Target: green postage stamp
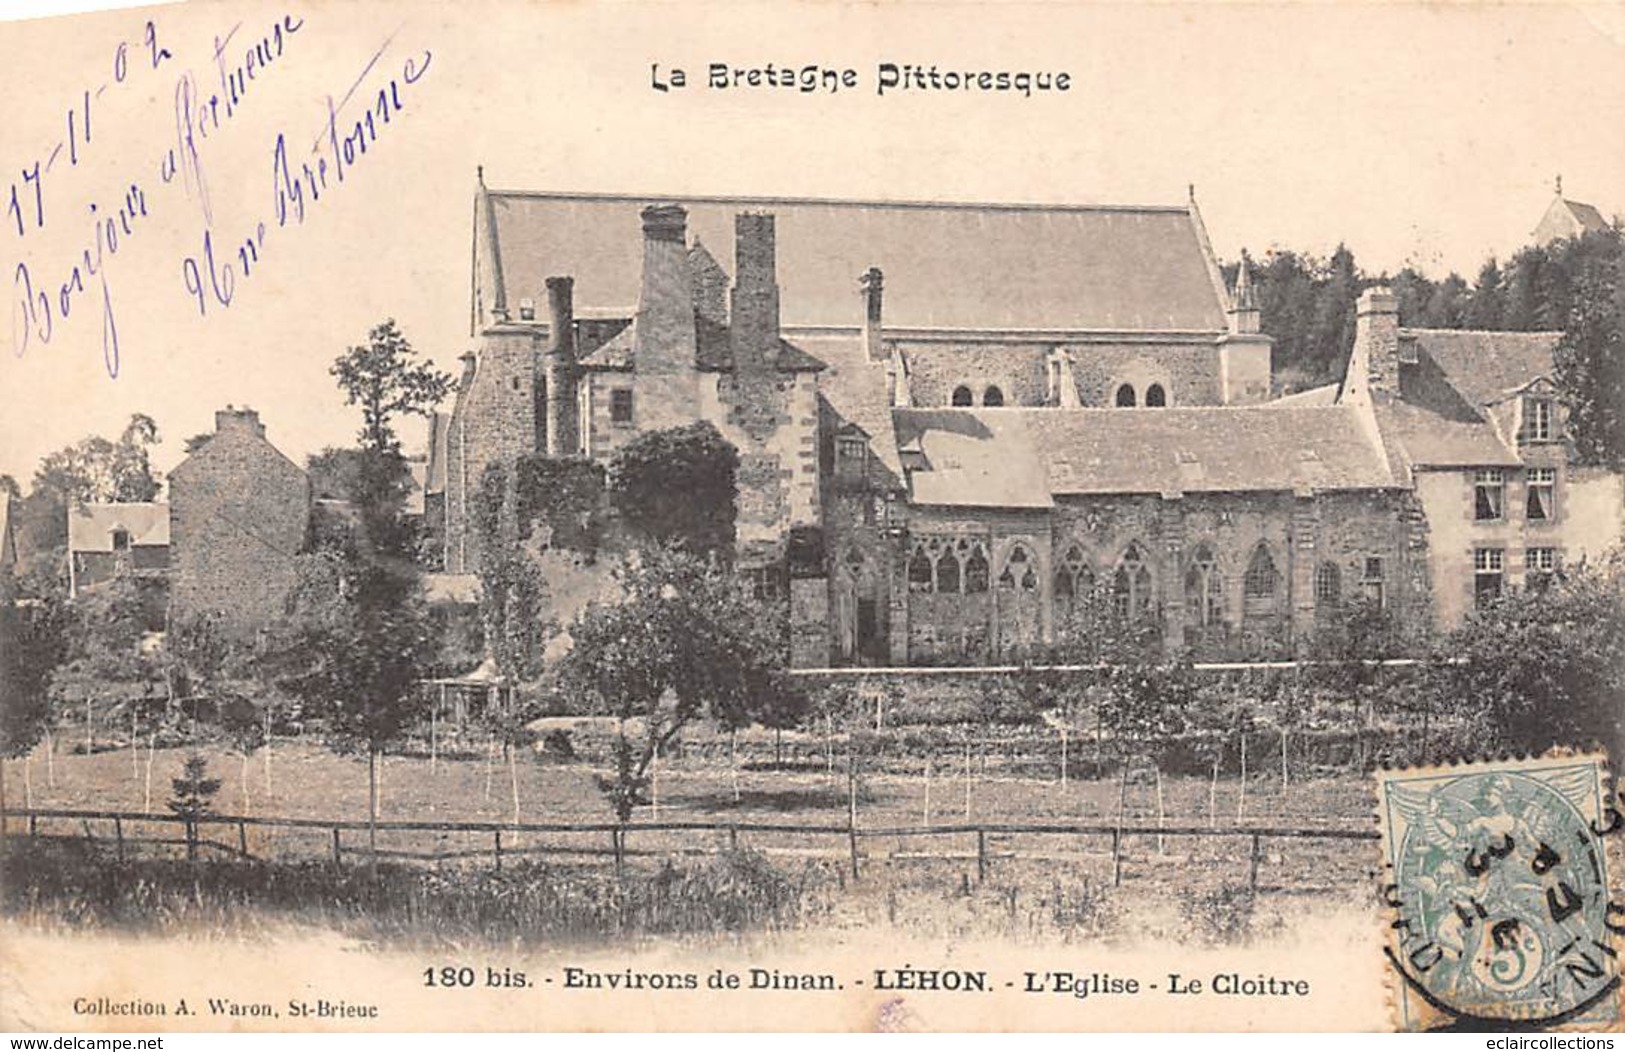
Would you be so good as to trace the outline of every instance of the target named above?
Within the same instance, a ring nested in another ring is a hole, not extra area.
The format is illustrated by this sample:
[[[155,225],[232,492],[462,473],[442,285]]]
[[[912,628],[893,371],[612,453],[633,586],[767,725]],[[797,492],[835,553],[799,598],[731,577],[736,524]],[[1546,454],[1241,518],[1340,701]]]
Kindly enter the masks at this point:
[[[1621,841],[1625,841],[1625,797],[1612,786],[1605,761],[1600,756],[1553,756],[1545,758],[1379,772],[1378,804],[1386,872],[1385,951],[1391,970],[1395,1024],[1402,1030],[1473,1029],[1614,1029],[1621,1023],[1621,948],[1625,943],[1625,896],[1619,894]]]

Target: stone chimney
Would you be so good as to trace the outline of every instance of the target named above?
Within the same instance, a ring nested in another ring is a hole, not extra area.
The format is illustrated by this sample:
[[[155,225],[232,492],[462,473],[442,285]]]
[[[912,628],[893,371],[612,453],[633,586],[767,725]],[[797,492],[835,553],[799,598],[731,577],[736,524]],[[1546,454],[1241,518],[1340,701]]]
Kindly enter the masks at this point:
[[[545,415],[546,453],[555,457],[571,455],[579,451],[576,416],[575,342],[573,308],[573,277],[547,277],[545,282],[549,314],[549,334],[545,353],[546,411]]]
[[[1364,358],[1367,386],[1372,393],[1399,394],[1399,329],[1397,299],[1387,286],[1375,286],[1362,293],[1358,300],[1354,358]]]
[[[655,205],[642,210],[644,252],[633,356],[637,373],[654,375],[692,372],[695,362],[695,334],[693,298],[689,278],[686,243],[686,211],[681,205]]]
[[[1244,335],[1261,333],[1261,315],[1250,277],[1251,259],[1244,250],[1241,256],[1236,283],[1232,296],[1232,302],[1227,312],[1230,333]]]
[[[871,267],[860,278],[865,307],[862,335],[868,361],[875,362],[885,359],[882,340],[883,328],[883,273],[878,267]]]
[[[776,280],[776,245],[774,216],[769,213],[740,213],[735,220],[736,245],[735,280],[731,303],[730,337],[735,370],[771,370],[776,366],[780,333],[780,311],[779,290]]]
[[[251,435],[261,439],[265,438],[265,430],[256,411],[247,407],[239,409],[229,405],[223,410],[215,411],[215,432],[217,436],[230,433]]]

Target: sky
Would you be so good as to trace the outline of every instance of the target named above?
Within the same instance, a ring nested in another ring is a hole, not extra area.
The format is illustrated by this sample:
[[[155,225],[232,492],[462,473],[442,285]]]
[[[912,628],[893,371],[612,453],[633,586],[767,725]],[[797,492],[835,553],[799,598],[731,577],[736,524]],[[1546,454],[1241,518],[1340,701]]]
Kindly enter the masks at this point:
[[[419,350],[449,370],[467,349],[472,205],[477,165],[498,189],[1086,203],[1182,204],[1192,183],[1216,251],[1225,260],[1279,246],[1326,256],[1342,240],[1369,274],[1415,265],[1438,277],[1453,268],[1471,279],[1485,257],[1518,248],[1550,202],[1557,173],[1569,197],[1625,213],[1625,6],[994,5],[987,3],[654,4],[593,2],[416,4],[290,0],[284,5],[209,2],[0,23],[0,252],[11,353],[0,355],[0,470],[27,483],[41,456],[90,434],[117,435],[132,412],[154,416],[164,439],[154,459],[165,470],[225,404],[257,408],[273,442],[293,458],[352,439],[361,422],[327,374],[333,358],[391,316]],[[1070,90],[1022,96],[920,91],[875,95],[875,66],[885,61],[957,69],[1068,72]],[[317,198],[306,188],[302,218],[290,192],[303,167],[334,155],[323,135],[330,105],[352,121],[384,91],[389,121]],[[855,68],[860,85],[834,93],[703,87],[711,63]],[[256,42],[271,61],[242,76],[236,104],[205,105]],[[688,71],[687,89],[655,91],[650,66]],[[290,176],[277,180],[278,141]],[[204,103],[185,106],[186,83]]]

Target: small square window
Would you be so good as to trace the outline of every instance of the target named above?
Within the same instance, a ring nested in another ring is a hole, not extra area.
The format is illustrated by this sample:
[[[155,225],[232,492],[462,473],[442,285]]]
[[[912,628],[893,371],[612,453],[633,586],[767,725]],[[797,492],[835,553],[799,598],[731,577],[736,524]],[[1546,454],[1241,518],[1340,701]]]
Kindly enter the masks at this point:
[[[631,426],[633,422],[633,390],[625,388],[618,388],[611,391],[610,415],[612,423],[618,426]]]

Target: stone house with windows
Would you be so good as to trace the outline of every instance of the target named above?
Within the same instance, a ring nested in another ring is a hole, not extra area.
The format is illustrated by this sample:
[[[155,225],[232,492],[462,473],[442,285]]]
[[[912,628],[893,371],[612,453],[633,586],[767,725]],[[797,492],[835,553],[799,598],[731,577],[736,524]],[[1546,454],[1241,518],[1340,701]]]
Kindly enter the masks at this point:
[[[1165,643],[1211,657],[1282,655],[1359,597],[1381,605],[1401,623],[1454,622],[1474,594],[1478,553],[1499,547],[1503,585],[1595,551],[1620,534],[1620,480],[1570,466],[1550,385],[1552,334],[1418,333],[1399,329],[1391,295],[1377,289],[1361,301],[1357,347],[1343,384],[1271,400],[1268,340],[1246,274],[1227,288],[1193,199],[1177,206],[1096,207],[698,198],[667,199],[493,191],[480,182],[476,195],[470,355],[426,475],[444,480],[437,502],[449,573],[477,571],[468,502],[486,465],[527,453],[604,458],[639,431],[708,419],[740,450],[740,564],[763,596],[789,597],[793,662],[799,666],[1006,662],[1065,658],[1089,642],[1093,611],[1152,626]]]
[[[295,580],[295,557],[306,548],[312,513],[311,485],[306,472],[272,445],[255,410],[229,407],[215,413],[215,433],[168,474],[168,530],[171,544],[169,573],[171,618],[214,617],[229,632],[249,635],[264,627],[282,609]]]
[[[1369,290],[1360,300],[1356,343],[1341,396],[1345,402],[1369,407],[1396,477],[1415,494],[1429,532],[1429,569],[1437,624],[1452,628],[1475,602],[1497,596],[1509,588],[1538,588],[1564,565],[1596,558],[1620,540],[1625,521],[1625,481],[1618,473],[1578,464],[1566,432],[1566,413],[1555,395],[1553,352],[1562,334],[1400,329],[1394,299],[1384,290]]]

